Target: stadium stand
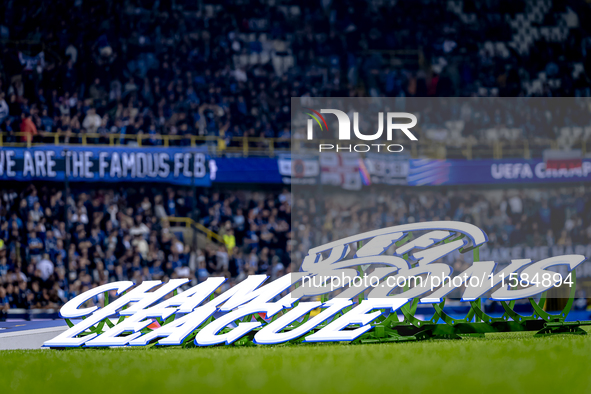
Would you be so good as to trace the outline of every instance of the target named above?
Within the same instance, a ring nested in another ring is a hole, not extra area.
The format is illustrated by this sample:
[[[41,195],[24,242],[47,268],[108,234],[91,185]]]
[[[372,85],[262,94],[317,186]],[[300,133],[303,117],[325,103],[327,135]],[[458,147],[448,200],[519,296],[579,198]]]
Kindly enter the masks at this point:
[[[178,277],[187,277],[197,282],[204,281],[211,275],[228,277],[230,286],[250,274],[268,273],[273,279],[282,276],[289,268],[289,256],[288,237],[291,221],[288,191],[276,195],[253,192],[200,194],[195,206],[203,213],[201,222],[208,228],[217,231],[223,238],[223,243],[210,243],[191,249],[182,232],[174,231],[169,222],[178,217],[187,216],[191,208],[193,195],[188,191],[169,188],[164,194],[153,194],[151,189],[97,189],[90,193],[82,191],[73,194],[66,205],[61,191],[44,187],[39,190],[33,185],[17,193],[13,190],[2,192],[0,238],[3,243],[0,252],[0,305],[24,309],[53,308],[96,284],[119,280],[165,280]],[[67,205],[71,231],[67,233],[65,218]],[[65,264],[69,253],[69,267]]]
[[[12,190],[2,192],[0,239],[5,240],[0,253],[0,281],[2,285],[2,303],[13,308],[52,308],[93,285],[115,280],[144,280],[188,277],[199,283],[211,275],[228,277],[230,286],[249,274],[264,273],[275,278],[289,271],[292,247],[296,261],[300,261],[310,246],[377,228],[426,220],[458,220],[474,223],[487,231],[490,247],[539,246],[565,246],[591,243],[591,201],[586,187],[569,187],[558,189],[474,190],[467,192],[434,190],[420,191],[398,188],[395,193],[376,191],[370,194],[371,203],[356,193],[344,200],[341,194],[327,197],[322,206],[312,198],[298,197],[292,224],[290,192],[266,194],[244,191],[200,193],[197,205],[203,213],[201,221],[203,225],[222,234],[224,243],[209,243],[191,250],[186,239],[171,230],[169,219],[175,216],[188,215],[193,197],[189,191],[168,189],[164,195],[141,187],[140,191],[99,189],[90,193],[76,192],[70,200],[71,241],[68,248],[64,219],[65,206],[61,191],[31,186],[19,192]],[[70,253],[70,267],[65,267],[66,253]]]
[[[322,96],[589,96],[589,54],[590,35],[576,16],[589,11],[586,3],[575,1],[428,1],[402,0],[394,2],[364,1],[326,2],[323,9],[306,2],[230,1],[208,4],[180,1],[174,4],[134,1],[79,2],[72,0],[57,5],[7,2],[0,6],[3,10],[0,113],[3,144],[36,143],[103,143],[157,145],[186,145],[211,141],[219,147],[244,145],[243,138],[276,138],[289,139],[289,97]],[[518,138],[516,134],[492,131],[479,138],[483,141]],[[581,133],[564,130],[559,137],[566,141],[573,135],[588,138],[591,128]],[[443,135],[430,133],[426,138],[437,140]],[[446,136],[453,137],[457,130],[453,125]],[[28,22],[12,26],[11,19]]]
[[[586,97],[590,96],[591,36],[579,19],[591,11],[583,1],[462,1],[400,0],[395,2],[355,0],[324,2],[322,10],[310,1],[249,1],[173,2],[67,0],[55,4],[7,1],[0,4],[0,48],[0,141],[3,146],[28,146],[34,144],[113,144],[156,146],[181,146],[209,143],[222,153],[234,147],[238,153],[254,146],[264,155],[290,139],[290,97],[400,97],[497,96]],[[201,190],[197,199],[192,190],[176,187],[163,190],[95,187],[75,188],[68,202],[59,187],[43,184],[3,187],[0,198],[0,319],[11,309],[53,309],[93,285],[115,280],[165,279],[183,276],[199,282],[211,275],[226,275],[229,287],[250,273],[268,273],[273,279],[290,270],[290,251],[299,259],[308,246],[371,228],[420,220],[450,219],[471,221],[487,230],[493,246],[589,244],[591,236],[590,198],[587,188],[532,189],[504,192],[483,190],[460,194],[452,190],[408,191],[403,188],[393,195],[376,192],[375,208],[368,209],[353,198],[346,202],[329,198],[322,208],[312,200],[297,200],[293,226],[289,191]],[[490,145],[498,141],[531,142],[538,137],[557,147],[583,149],[591,134],[588,103],[582,99],[575,108],[533,109],[529,114],[510,107],[490,118],[482,117],[477,105],[453,119],[424,119],[424,138],[439,144]],[[192,198],[200,214],[198,223],[224,241],[197,245],[173,228],[176,220],[194,216]],[[544,136],[538,131],[550,116],[552,123]],[[292,231],[306,243],[293,244]],[[533,236],[521,238],[524,227]]]
[[[398,188],[394,191],[372,190],[372,193],[352,193],[345,198],[348,194],[323,192],[326,201],[316,207],[310,206],[314,200],[298,190],[298,202],[294,209],[294,231],[298,231],[297,223],[307,224],[302,228],[306,235],[300,233],[295,239],[306,239],[312,245],[318,245],[378,228],[430,220],[453,220],[472,223],[485,230],[489,237],[488,245],[492,247],[541,246],[588,244],[591,239],[591,217],[588,210],[591,204],[586,186],[547,190],[538,188],[493,190],[462,189],[444,191],[438,188],[430,191]],[[308,251],[309,245],[303,249]]]

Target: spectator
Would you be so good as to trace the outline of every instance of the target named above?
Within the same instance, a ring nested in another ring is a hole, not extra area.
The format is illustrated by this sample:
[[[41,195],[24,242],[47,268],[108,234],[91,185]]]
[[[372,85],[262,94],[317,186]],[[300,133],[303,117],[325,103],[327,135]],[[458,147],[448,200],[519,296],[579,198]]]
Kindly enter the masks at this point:
[[[89,133],[96,133],[99,127],[101,127],[102,122],[101,117],[97,114],[95,109],[94,108],[90,108],[87,113],[86,117],[85,117],[83,122],[82,125],[86,130]]]
[[[0,123],[4,122],[4,120],[8,118],[9,114],[9,108],[7,103],[6,102],[4,93],[0,93]]]
[[[10,301],[5,288],[2,286],[0,286],[0,321],[2,321],[6,320],[7,315],[8,311],[10,308]]]
[[[38,135],[37,129],[33,121],[30,113],[21,113],[21,120],[20,131],[24,134],[21,141],[25,142],[29,141],[29,142],[33,141],[34,137]]]
[[[44,253],[41,260],[36,264],[36,268],[40,271],[41,277],[40,275],[41,279],[45,282],[53,275],[54,271],[54,265],[51,261],[48,253]]]

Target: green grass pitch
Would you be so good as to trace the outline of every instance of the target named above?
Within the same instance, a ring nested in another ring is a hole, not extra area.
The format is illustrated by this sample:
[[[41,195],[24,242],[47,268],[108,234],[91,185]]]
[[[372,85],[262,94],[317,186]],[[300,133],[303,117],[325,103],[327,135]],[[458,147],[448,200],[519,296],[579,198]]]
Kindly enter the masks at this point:
[[[368,345],[326,344],[289,346],[223,347],[183,349],[169,348],[153,349],[131,348],[115,349],[0,351],[0,393],[63,393],[76,391],[82,393],[135,392],[154,393],[203,393],[218,392],[239,394],[248,392],[267,393],[343,393],[347,392],[370,393],[424,393],[429,392],[454,393],[591,393],[591,336],[560,335],[535,339],[532,333],[489,334],[483,339],[443,340]]]

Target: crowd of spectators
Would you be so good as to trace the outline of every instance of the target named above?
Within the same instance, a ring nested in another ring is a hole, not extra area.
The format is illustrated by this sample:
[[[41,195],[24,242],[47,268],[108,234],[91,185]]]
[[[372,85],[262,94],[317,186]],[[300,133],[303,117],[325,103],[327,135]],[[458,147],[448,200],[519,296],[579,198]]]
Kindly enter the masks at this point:
[[[519,0],[463,1],[464,12],[476,15],[477,23],[468,23],[450,9],[450,1],[404,0],[389,2],[359,0],[327,1],[292,1],[228,0],[211,2],[126,0],[40,2],[32,0],[0,3],[0,130],[6,143],[27,140],[14,132],[24,132],[37,142],[53,142],[40,133],[62,133],[61,143],[78,142],[85,133],[93,143],[109,142],[109,135],[144,136],[144,145],[161,145],[161,135],[179,136],[178,144],[186,144],[191,136],[290,138],[290,97],[432,97],[491,95],[508,96],[528,95],[525,83],[541,72],[562,83],[544,86],[543,96],[589,96],[588,72],[591,67],[591,40],[583,28],[570,28],[567,39],[550,44],[538,39],[529,50],[501,57],[485,49],[485,41],[507,41],[513,33],[504,18],[527,10],[528,2]],[[402,188],[386,193],[377,190],[364,194],[364,201],[356,197],[294,198],[294,224],[291,216],[292,196],[289,192],[199,191],[180,188],[153,191],[152,187],[74,190],[69,199],[54,185],[30,184],[26,189],[0,190],[0,318],[7,308],[54,308],[93,286],[116,280],[141,280],[187,277],[197,284],[212,275],[228,277],[227,286],[231,286],[250,274],[265,273],[274,279],[291,270],[291,256],[299,262],[309,247],[371,229],[423,220],[458,220],[472,222],[487,231],[490,247],[586,244],[591,241],[591,202],[587,188],[553,189],[526,189],[515,191],[420,191]],[[528,128],[520,138],[538,137],[549,112],[532,106],[530,113],[503,108],[464,120],[470,135],[486,140],[473,129],[523,122]],[[195,244],[179,231],[174,231],[168,217],[196,217],[202,225],[222,236],[223,242]],[[567,127],[588,126],[588,115],[579,108],[556,108]],[[423,123],[433,129],[446,120],[427,113]],[[561,1],[551,1],[550,19],[566,10]],[[576,77],[572,66],[575,62],[584,65]],[[581,18],[590,10],[582,3]]]
[[[525,246],[530,247],[587,245],[591,243],[591,199],[588,186],[575,187],[502,190],[470,189],[450,190],[440,189],[429,191],[398,187],[385,191],[364,189],[363,193],[347,192],[330,193],[326,192],[320,197],[309,191],[300,190],[294,191],[293,224],[293,239],[297,240],[292,257],[295,262],[302,261],[309,248],[364,232],[386,227],[424,221],[451,220],[472,223],[485,231],[488,236],[487,247],[491,249],[502,247]]]
[[[251,274],[266,274],[274,279],[289,271],[291,209],[288,191],[273,193],[243,192],[199,194],[195,202],[192,190],[167,188],[164,192],[154,191],[148,187],[115,190],[109,189],[97,189],[91,192],[74,191],[67,201],[62,191],[44,186],[40,188],[31,185],[23,191],[5,190],[0,193],[0,312],[5,308],[54,308],[94,286],[114,281],[129,280],[139,283],[145,280],[166,280],[179,277],[191,279],[193,285],[202,282],[212,275],[229,278],[225,286],[231,286]],[[168,217],[190,216],[194,208],[203,225],[221,235],[224,240],[220,243],[194,240],[176,227],[172,227]]]
[[[300,262],[310,247],[378,228],[427,220],[454,220],[473,223],[488,233],[488,248],[523,246],[562,246],[591,244],[591,200],[589,190],[584,186],[553,189],[479,190],[447,190],[419,191],[402,188],[387,192],[377,190],[362,195],[354,193],[325,194],[321,202],[312,195],[292,194],[287,191],[267,193],[249,191],[203,192],[195,201],[191,190],[169,188],[163,192],[144,187],[115,190],[97,189],[91,192],[73,192],[67,204],[61,191],[44,186],[40,188],[31,185],[23,191],[2,191],[0,210],[0,308],[54,308],[93,286],[117,280],[165,280],[178,277],[190,278],[193,285],[213,276],[228,277],[226,286],[232,286],[251,274],[267,274],[273,280],[292,270],[291,261]],[[221,235],[223,242],[205,242],[195,245],[181,232],[175,230],[167,218],[178,216],[194,216],[194,207],[202,225]],[[69,232],[64,218],[68,206]],[[292,222],[292,197],[294,213]]]
[[[478,95],[482,87],[496,89],[497,95],[526,95],[520,79],[533,77],[549,63],[565,81],[555,90],[544,90],[543,95],[561,96],[584,95],[589,86],[583,71],[575,82],[572,76],[572,62],[586,63],[586,36],[583,29],[573,28],[568,40],[547,45],[539,41],[530,55],[515,53],[504,59],[484,49],[484,41],[505,39],[511,30],[503,18],[526,10],[526,1],[464,2],[465,11],[478,15],[478,23],[467,24],[451,10],[447,1],[405,0],[384,3],[361,0],[317,2],[304,1],[272,2],[253,0],[212,2],[211,6],[200,2],[90,1],[69,0],[60,2],[5,2],[0,5],[0,32],[5,40],[0,61],[0,129],[6,133],[5,142],[20,141],[13,133],[21,130],[40,141],[39,132],[63,132],[62,142],[77,142],[84,132],[97,136],[93,142],[107,142],[109,134],[144,135],[146,145],[162,144],[158,136],[290,137],[290,97],[405,96],[409,97]],[[419,50],[423,53],[410,56],[415,60],[392,62],[388,50]],[[547,14],[558,15],[566,9],[555,1]]]

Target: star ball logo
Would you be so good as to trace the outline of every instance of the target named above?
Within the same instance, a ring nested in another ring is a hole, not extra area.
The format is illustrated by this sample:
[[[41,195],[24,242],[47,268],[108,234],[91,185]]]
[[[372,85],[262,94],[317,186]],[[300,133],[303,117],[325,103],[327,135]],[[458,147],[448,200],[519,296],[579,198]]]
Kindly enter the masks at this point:
[[[392,141],[395,130],[400,130],[410,141],[418,141],[417,137],[409,130],[417,125],[417,117],[411,113],[401,112],[387,112],[385,117],[383,112],[378,112],[378,130],[373,134],[364,134],[359,129],[359,112],[353,112],[353,132],[356,139],[364,141],[375,141],[380,139],[384,132],[384,118],[386,118],[386,137],[387,141]],[[322,132],[329,130],[325,117],[321,114],[331,114],[336,116],[338,124],[338,137],[339,141],[351,141],[351,122],[349,116],[344,111],[333,109],[321,109],[318,111],[311,108],[304,108],[304,113],[310,117],[307,122],[307,140],[314,140],[314,123],[316,123]],[[370,144],[365,143],[355,144],[335,144],[321,143],[319,146],[319,152],[332,151],[338,152],[342,151],[355,152],[371,152],[369,151],[398,153],[403,151],[404,147],[399,144],[374,143]],[[394,123],[400,119],[409,119],[410,123]]]

